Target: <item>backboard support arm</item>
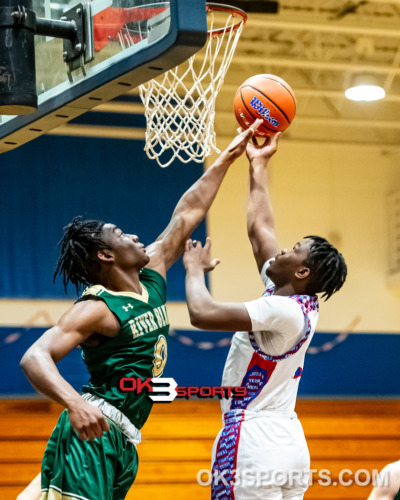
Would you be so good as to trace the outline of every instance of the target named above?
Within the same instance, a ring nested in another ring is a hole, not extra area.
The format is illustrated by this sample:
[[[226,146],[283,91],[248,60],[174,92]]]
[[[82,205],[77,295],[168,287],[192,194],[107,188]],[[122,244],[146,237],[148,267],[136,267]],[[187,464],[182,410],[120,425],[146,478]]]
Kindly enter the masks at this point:
[[[90,4],[78,4],[64,13],[61,20],[39,18],[33,10],[31,0],[20,0],[20,4],[16,7],[3,5],[6,0],[0,0],[0,55],[3,63],[2,72],[4,76],[0,80],[0,114],[20,115],[32,112],[37,109],[36,74],[34,59],[34,35],[41,35],[64,39],[62,56],[67,65],[67,70],[70,81],[72,81],[71,72],[80,67],[84,70],[84,64],[93,59],[93,40],[90,10]],[[24,59],[24,53],[28,54],[33,62],[29,64],[21,63]]]

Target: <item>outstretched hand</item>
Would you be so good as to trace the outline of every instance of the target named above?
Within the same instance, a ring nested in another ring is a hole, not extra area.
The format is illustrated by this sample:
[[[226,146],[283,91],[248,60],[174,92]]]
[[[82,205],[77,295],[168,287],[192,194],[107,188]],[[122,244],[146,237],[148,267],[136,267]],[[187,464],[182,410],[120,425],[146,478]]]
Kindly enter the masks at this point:
[[[210,249],[211,251],[211,239],[207,238],[203,248],[200,241],[194,241],[190,239],[186,242],[185,246],[185,250],[183,256],[183,263],[186,270],[195,268],[200,269],[205,273],[212,271],[220,263],[220,259],[215,259],[211,260]]]
[[[281,132],[277,132],[276,134],[271,137],[267,137],[262,144],[258,144],[258,143],[255,137],[252,137],[251,141],[247,143],[246,152],[247,156],[250,162],[254,160],[263,160],[267,163],[270,158],[275,154],[278,148],[278,143]]]
[[[240,130],[239,135],[236,136],[226,150],[231,156],[235,159],[242,155],[246,149],[246,146],[251,143],[248,142],[253,138],[255,130],[263,123],[263,119],[257,119],[249,128],[244,131]]]

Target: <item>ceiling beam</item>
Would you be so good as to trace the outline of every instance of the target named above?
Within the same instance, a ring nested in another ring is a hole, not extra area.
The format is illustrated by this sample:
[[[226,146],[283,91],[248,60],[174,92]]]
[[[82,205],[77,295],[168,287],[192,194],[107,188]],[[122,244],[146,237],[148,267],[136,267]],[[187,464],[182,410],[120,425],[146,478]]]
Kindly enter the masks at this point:
[[[144,114],[145,110],[144,105],[140,102],[132,103],[121,101],[109,101],[109,102],[101,104],[92,109],[91,111],[98,112],[122,113],[131,114]],[[344,91],[338,90],[326,90],[319,88],[312,89],[310,88],[295,88],[295,94],[299,97],[318,98],[341,99],[345,99]],[[231,93],[232,95],[237,91],[238,85],[224,83],[220,91],[220,94],[225,93]],[[387,94],[382,102],[396,102],[400,103],[400,95]],[[137,88],[129,92],[130,95],[138,95],[139,91]]]
[[[320,23],[316,23],[300,21],[282,21],[275,18],[269,17],[254,16],[249,18],[244,29],[250,33],[251,28],[269,28],[278,30],[282,30],[330,33],[347,34],[353,36],[363,36],[393,38],[400,38],[400,30],[385,28],[376,28],[363,26],[347,25],[332,22]]]
[[[101,104],[92,109],[91,111],[102,112],[118,113],[135,114],[140,114],[144,115],[145,110],[144,106],[141,102],[133,103],[126,102],[122,101],[109,101],[109,102]],[[136,94],[138,94],[138,88]]]
[[[376,120],[373,118],[369,119],[365,118],[359,119],[337,118],[314,117],[296,116],[296,122],[300,125],[310,125],[325,126],[329,127],[334,126],[338,126],[342,128],[349,127],[354,129],[365,128],[393,129],[400,130],[400,122],[396,120]]]
[[[66,124],[55,129],[48,133],[48,135],[54,135],[95,137],[134,140],[145,140],[145,130],[140,128],[126,127],[92,126],[86,126]],[[374,143],[370,142],[340,141],[340,148],[353,148],[363,150],[375,150],[377,149],[387,151],[400,152],[400,146],[396,144],[387,144],[380,142]],[[312,146],[325,148],[329,147],[338,150],[338,140],[319,140],[303,138],[304,139],[292,139],[288,137],[283,137],[281,148],[292,145],[299,146]],[[227,135],[223,132],[217,134],[219,140],[228,138],[231,139],[231,134]],[[223,131],[227,132],[226,126]]]
[[[375,3],[380,4],[391,5],[400,6],[400,0],[368,0],[368,3]]]
[[[338,99],[345,98],[344,90],[330,90],[319,88],[299,88],[293,87],[295,91],[296,96],[306,97],[313,98],[321,98]],[[223,92],[235,94],[238,88],[238,85],[224,83],[221,89],[219,95]],[[386,94],[384,100],[381,102],[400,102],[400,95],[390,94]]]
[[[355,73],[364,73],[383,74],[392,73],[397,75],[400,74],[400,67],[395,67],[388,65],[358,64],[334,61],[329,61],[287,58],[268,57],[267,55],[261,56],[235,54],[230,66],[237,64],[248,66],[256,66],[262,68],[274,66],[298,69],[312,69],[321,71],[333,71]]]
[[[123,127],[92,125],[84,125],[70,124],[66,124],[61,126],[48,132],[47,135],[76,136],[85,137],[115,138],[133,140],[131,139],[144,140],[145,138],[145,128]]]
[[[95,125],[86,125],[66,124],[57,128],[50,132],[51,135],[73,135],[110,137],[131,138],[140,138],[144,137],[144,129],[133,127],[106,127]],[[375,128],[400,130],[400,122],[392,120],[366,120],[338,118],[296,116],[296,125],[302,125],[333,126],[357,128],[367,128],[371,127]],[[224,121],[231,120],[233,116],[233,112],[221,111],[217,112],[217,118]]]
[[[400,121],[394,120],[376,120],[373,118],[368,119],[366,118],[359,119],[337,118],[324,117],[302,116],[296,115],[295,122],[298,125],[313,125],[330,127],[333,126],[337,126],[342,128],[349,127],[353,129],[366,128],[375,128],[396,130],[400,130]],[[217,111],[217,119],[225,122],[233,118],[233,112],[225,111]]]
[[[283,136],[280,141],[280,150],[286,147],[295,146],[309,146],[324,149],[328,148],[337,151],[340,144],[340,150],[349,149],[374,151],[378,150],[383,151],[388,151],[396,153],[400,153],[400,145],[396,144],[391,144],[379,142],[364,142],[348,141],[328,140],[317,140],[308,138],[296,139],[291,139],[293,138]],[[232,139],[232,135],[225,134],[221,133],[222,134],[217,134],[217,138],[221,140]]]

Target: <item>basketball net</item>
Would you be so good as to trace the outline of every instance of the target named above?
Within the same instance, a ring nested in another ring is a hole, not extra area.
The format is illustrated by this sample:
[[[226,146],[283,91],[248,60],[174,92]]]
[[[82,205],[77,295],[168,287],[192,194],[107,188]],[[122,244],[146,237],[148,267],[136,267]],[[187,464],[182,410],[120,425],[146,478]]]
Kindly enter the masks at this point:
[[[231,61],[243,27],[247,19],[246,14],[239,9],[219,4],[207,4],[208,38],[205,47],[185,62],[159,77],[140,86],[140,95],[145,108],[145,114],[147,122],[145,151],[148,157],[156,160],[161,167],[168,167],[176,158],[185,163],[192,161],[203,163],[206,157],[214,151],[220,152],[216,146],[216,136],[214,128],[215,110],[215,101]],[[221,23],[221,16],[226,20]]]

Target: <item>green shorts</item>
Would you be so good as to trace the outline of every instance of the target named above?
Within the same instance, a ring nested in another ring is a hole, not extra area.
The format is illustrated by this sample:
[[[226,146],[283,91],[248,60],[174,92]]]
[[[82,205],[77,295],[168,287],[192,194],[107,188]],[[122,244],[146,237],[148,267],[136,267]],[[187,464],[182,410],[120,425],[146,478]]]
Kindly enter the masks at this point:
[[[127,441],[127,438],[113,422],[108,420],[111,429],[101,437],[91,441],[82,441],[75,430],[71,426],[67,410],[63,410],[48,442],[43,459],[41,471],[42,500],[120,500],[124,499],[136,476],[138,465],[138,458],[135,445]]]

